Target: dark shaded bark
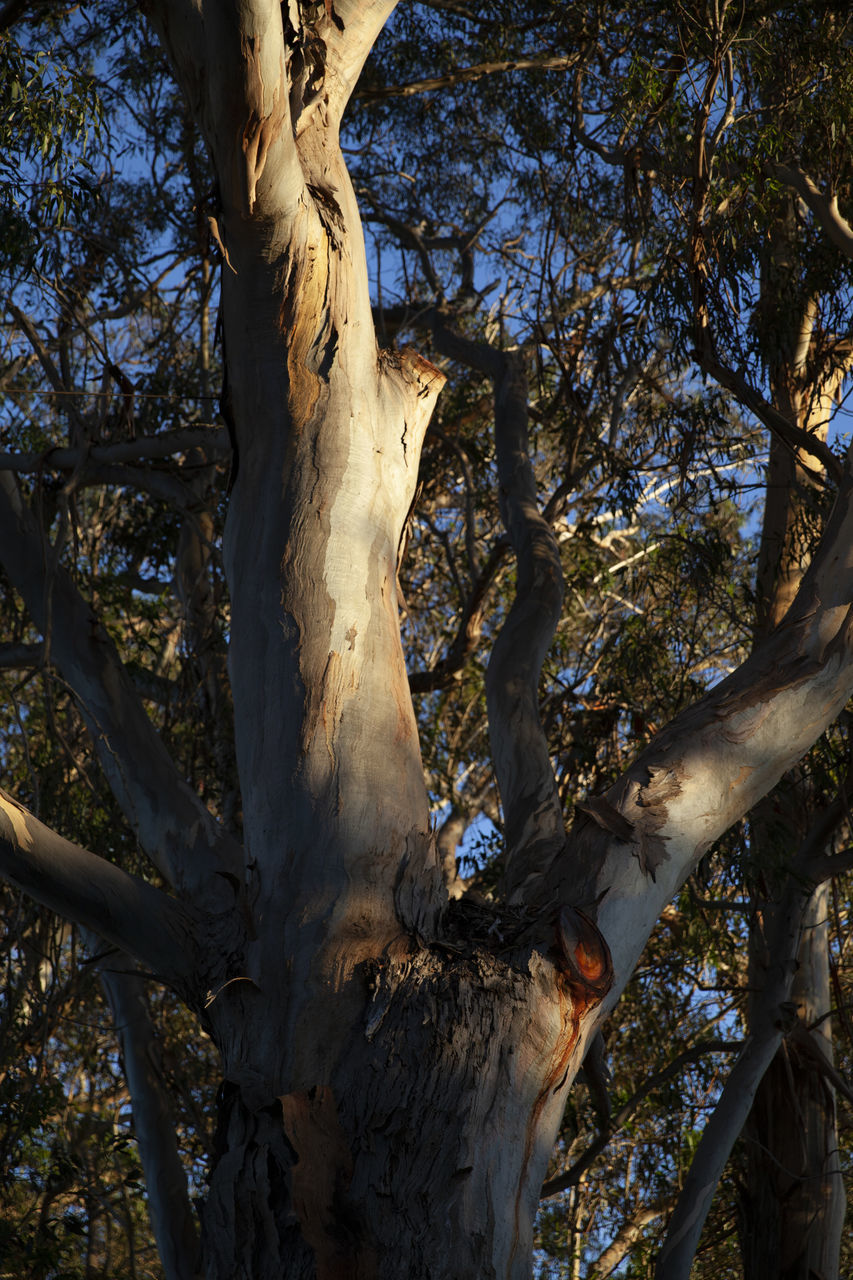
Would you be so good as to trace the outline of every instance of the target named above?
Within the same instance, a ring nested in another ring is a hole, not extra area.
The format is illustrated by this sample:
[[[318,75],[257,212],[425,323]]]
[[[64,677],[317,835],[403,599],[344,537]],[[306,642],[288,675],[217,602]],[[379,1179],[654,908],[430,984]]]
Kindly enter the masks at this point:
[[[461,904],[452,910],[445,935],[428,948],[401,944],[359,974],[367,996],[354,1034],[337,1044],[327,1082],[263,1099],[251,1085],[226,1084],[220,1099],[219,1159],[204,1215],[208,1275],[221,1280],[278,1280],[282,1276],[340,1275],[460,1280],[529,1275],[533,1222],[541,1185],[578,1045],[580,1000],[554,949],[551,961],[523,945],[497,957],[486,941],[491,925],[518,932],[518,915],[503,919]]]

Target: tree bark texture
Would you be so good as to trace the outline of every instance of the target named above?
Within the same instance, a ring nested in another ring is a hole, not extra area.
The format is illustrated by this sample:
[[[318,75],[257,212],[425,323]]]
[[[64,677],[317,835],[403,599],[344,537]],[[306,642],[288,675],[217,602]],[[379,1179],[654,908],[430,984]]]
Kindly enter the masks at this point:
[[[204,1219],[209,1275],[267,1277],[324,1275],[442,1277],[524,1276],[529,1274],[533,1216],[564,1099],[564,1083],[578,1064],[578,1020],[570,976],[539,954],[523,948],[500,958],[470,940],[477,920],[460,913],[458,944],[394,948],[361,975],[367,994],[356,1035],[325,1046],[330,1062],[323,1081],[273,1098],[227,1083],[221,1100],[220,1135],[222,1149]]]

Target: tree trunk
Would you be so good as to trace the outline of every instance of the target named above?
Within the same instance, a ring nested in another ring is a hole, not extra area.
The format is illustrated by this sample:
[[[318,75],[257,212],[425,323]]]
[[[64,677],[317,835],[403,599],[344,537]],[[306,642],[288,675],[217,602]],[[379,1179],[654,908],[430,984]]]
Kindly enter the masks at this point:
[[[320,1276],[420,1277],[439,1280],[529,1276],[533,1224],[541,1183],[563,1107],[565,1082],[578,1037],[566,978],[541,956],[522,948],[498,958],[471,937],[488,924],[482,913],[459,910],[445,947],[392,946],[379,964],[364,964],[358,976],[364,999],[362,1018],[348,1037],[314,1044],[328,1069],[310,1085],[276,1097],[227,1082],[220,1097],[219,1158],[204,1216],[208,1276],[225,1280]]]
[[[745,1280],[837,1280],[839,1256],[846,1200],[839,1160],[834,1089],[821,1068],[822,1063],[832,1064],[832,1044],[827,1015],[830,1005],[827,904],[829,892],[824,884],[815,890],[807,910],[791,1001],[803,1030],[797,1037],[787,1036],[761,1083],[745,1133],[746,1178],[741,1199],[741,1247]]]
[[[836,1280],[846,1199],[838,1164],[835,1092],[818,1064],[832,1061],[831,1004],[826,911],[826,884],[816,888],[805,911],[801,946],[791,994],[800,1040],[786,1037],[759,1086],[744,1133],[745,1177],[739,1200],[739,1227],[745,1280]],[[781,624],[799,588],[813,539],[810,484],[802,463],[819,472],[817,459],[794,455],[775,438],[770,443],[766,502],[757,576],[757,636]],[[807,379],[807,359],[816,309],[808,302],[787,360],[773,368],[773,403],[792,421],[824,441],[834,399],[845,370],[834,370],[818,384]],[[791,775],[786,789],[760,804],[752,824],[757,864],[767,864],[765,879],[775,886],[807,831],[810,808],[809,785],[801,776]],[[765,917],[772,917],[776,905],[768,901],[750,933],[749,990],[761,994],[773,956],[765,954]],[[784,234],[776,246],[776,257],[784,257]]]

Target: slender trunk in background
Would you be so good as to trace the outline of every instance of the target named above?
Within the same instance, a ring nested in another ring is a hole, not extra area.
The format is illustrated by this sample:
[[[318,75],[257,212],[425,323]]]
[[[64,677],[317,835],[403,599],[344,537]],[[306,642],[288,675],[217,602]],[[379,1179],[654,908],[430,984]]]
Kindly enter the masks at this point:
[[[835,1091],[819,1064],[832,1061],[831,1000],[826,913],[827,885],[817,886],[807,906],[791,998],[798,1036],[788,1035],[760,1084],[744,1132],[744,1173],[737,1209],[745,1280],[837,1280],[846,1196],[838,1164]],[[816,458],[796,455],[773,437],[770,444],[766,501],[757,575],[757,639],[782,622],[800,586],[815,535],[814,484],[805,467],[821,472]],[[797,771],[756,809],[751,825],[757,865],[763,867],[762,882],[769,886],[769,897],[758,905],[750,936],[748,971],[750,991],[760,994],[774,959],[765,948],[786,870],[816,813],[810,782]],[[808,351],[813,335],[815,308],[808,306],[788,358],[770,372],[774,404],[792,422],[823,439],[844,370],[836,371],[820,386],[807,378]],[[776,246],[776,272],[785,271],[784,243]]]
[[[741,1246],[745,1280],[835,1280],[839,1273],[839,1253],[846,1205],[844,1183],[839,1161],[835,1092],[821,1064],[833,1065],[829,1008],[830,984],[827,911],[829,888],[823,884],[814,891],[806,912],[791,1001],[799,1026],[784,1041],[761,1083],[743,1136],[746,1174],[740,1202]]]

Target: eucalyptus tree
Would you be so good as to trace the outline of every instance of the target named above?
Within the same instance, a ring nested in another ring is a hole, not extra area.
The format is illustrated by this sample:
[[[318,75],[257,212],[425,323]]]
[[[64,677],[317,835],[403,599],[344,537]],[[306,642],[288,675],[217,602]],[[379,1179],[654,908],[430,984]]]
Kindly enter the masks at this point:
[[[197,278],[202,358],[193,362],[201,394],[210,394],[209,251],[221,255],[222,411],[232,441],[224,557],[228,598],[218,577],[213,469],[225,446],[223,429],[140,430],[136,400],[120,363],[103,359],[124,416],[106,433],[71,395],[63,448],[12,449],[0,475],[0,548],[20,635],[72,693],[94,754],[151,868],[130,870],[45,824],[4,793],[0,869],[30,896],[98,934],[128,960],[110,961],[107,992],[120,1028],[158,1242],[168,1275],[524,1276],[530,1272],[534,1213],[567,1098],[597,1028],[620,997],[657,920],[718,839],[771,789],[841,712],[853,688],[849,629],[852,474],[809,428],[773,417],[754,385],[743,407],[824,462],[837,492],[818,548],[782,623],[741,663],[748,628],[731,637],[732,619],[696,578],[692,647],[686,665],[661,660],[655,675],[682,674],[681,698],[660,697],[630,757],[626,709],[599,675],[609,644],[652,656],[651,635],[610,612],[584,637],[584,588],[626,598],[612,583],[630,565],[652,564],[629,515],[661,486],[705,500],[719,512],[705,520],[705,568],[730,512],[718,511],[720,457],[742,463],[744,430],[713,393],[698,397],[685,333],[707,337],[707,297],[681,292],[669,250],[643,224],[646,172],[617,153],[628,137],[623,109],[677,149],[688,102],[697,113],[700,154],[717,139],[716,83],[691,99],[706,48],[658,76],[650,51],[668,45],[649,14],[644,59],[631,58],[636,21],[623,13],[531,6],[530,22],[483,19],[462,6],[418,5],[398,15],[400,36],[381,70],[358,81],[393,0],[152,2],[147,7],[189,111],[175,117],[205,250]],[[176,993],[216,1047],[221,1080],[199,1256],[133,961]],[[80,488],[98,481],[171,501],[182,512],[171,561],[178,604],[138,604],[151,566],[139,525],[115,501],[89,522],[79,517]],[[412,689],[438,699],[426,740],[444,775],[434,792],[464,823],[472,812],[501,814],[502,867],[489,883],[459,883],[451,828],[436,832]],[[77,392],[68,375],[92,326],[76,308],[104,258],[84,262],[49,340],[14,299],[16,334],[58,392]],[[376,164],[400,102],[430,92],[437,125],[456,130],[445,170],[434,152],[416,166]],[[365,214],[383,252],[395,244],[406,295],[372,293],[360,211],[340,137],[345,108],[355,93],[377,108],[345,137]],[[611,146],[585,129],[574,69],[627,73],[629,92],[596,115],[626,135]],[[158,631],[178,611],[199,715],[177,731],[169,715],[171,651]],[[411,528],[421,450],[447,376],[470,370],[447,420],[440,416],[422,525]],[[584,185],[552,133],[561,110],[573,110],[576,140],[619,162],[631,183],[600,169]],[[111,524],[126,520],[129,595],[103,598],[98,582]],[[754,1026],[738,1063],[755,1081],[754,1061],[772,1042],[796,952]],[[410,682],[399,627],[416,653],[419,620],[449,589],[457,593],[457,618],[430,628]],[[484,680],[489,750],[464,744],[466,702],[481,734],[476,651],[491,644]],[[700,342],[698,366],[731,393],[745,378]],[[447,548],[409,579],[401,563],[409,535]],[[612,741],[613,754],[579,751],[576,707]],[[501,152],[490,101],[515,94],[511,143]],[[822,880],[849,865],[841,855],[802,858],[803,880]],[[130,289],[126,302],[148,308],[139,341],[162,319],[162,302]],[[502,210],[544,204],[535,227],[510,229]],[[461,27],[483,55],[462,66],[447,34]],[[704,279],[702,204],[692,228],[694,280]],[[591,192],[610,214],[624,195],[631,218],[592,217],[581,198]],[[459,161],[483,154],[483,181],[458,182]],[[435,75],[406,78],[406,68],[432,48]],[[430,355],[380,343],[418,333]],[[44,470],[66,476],[55,502],[45,501]],[[524,112],[531,85],[544,85],[542,110]],[[202,137],[214,179],[207,188],[195,144]],[[458,765],[476,755],[477,775],[461,780]],[[548,695],[539,703],[541,671],[552,662]],[[537,284],[537,307],[513,301]],[[565,606],[564,567],[571,573],[572,611]],[[499,264],[497,302],[486,275]]]

